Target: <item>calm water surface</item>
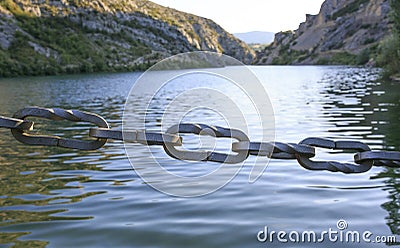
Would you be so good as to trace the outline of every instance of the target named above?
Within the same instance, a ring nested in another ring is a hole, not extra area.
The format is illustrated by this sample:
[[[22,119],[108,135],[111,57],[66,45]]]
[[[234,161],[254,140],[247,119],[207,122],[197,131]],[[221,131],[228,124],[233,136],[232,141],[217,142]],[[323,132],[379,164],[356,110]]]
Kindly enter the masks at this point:
[[[336,224],[339,219],[347,220],[348,230],[362,232],[367,230],[376,235],[400,235],[400,198],[399,169],[375,168],[365,174],[349,175],[338,173],[307,171],[298,165],[296,161],[272,160],[262,177],[254,184],[248,184],[248,169],[244,169],[231,183],[213,194],[196,198],[175,198],[159,193],[144,183],[134,172],[125,154],[124,145],[120,142],[108,142],[105,147],[97,151],[84,152],[59,148],[31,147],[21,144],[14,140],[8,130],[0,130],[0,242],[1,246],[70,247],[78,246],[91,247],[268,247],[292,246],[349,247],[387,246],[385,244],[327,243],[322,244],[266,243],[257,242],[256,234],[266,226],[273,231],[309,231],[321,232],[330,228],[337,230]],[[274,106],[276,125],[276,141],[297,142],[309,136],[365,141],[373,149],[400,150],[400,83],[377,81],[378,70],[373,69],[338,67],[251,67],[263,82]],[[130,88],[141,73],[103,74],[37,78],[0,79],[0,115],[12,115],[16,110],[30,105],[84,110],[100,114],[107,119],[113,128],[121,127],[124,104]],[[36,128],[52,134],[82,137],[87,135],[87,126],[83,124],[37,120]],[[342,161],[351,161],[352,155],[321,150],[317,150],[319,159],[336,159]],[[148,157],[139,155],[136,160],[145,164],[149,161]],[[193,163],[191,167],[201,170],[205,163]],[[182,170],[181,164],[176,163],[176,170]],[[166,156],[160,147],[159,156]]]

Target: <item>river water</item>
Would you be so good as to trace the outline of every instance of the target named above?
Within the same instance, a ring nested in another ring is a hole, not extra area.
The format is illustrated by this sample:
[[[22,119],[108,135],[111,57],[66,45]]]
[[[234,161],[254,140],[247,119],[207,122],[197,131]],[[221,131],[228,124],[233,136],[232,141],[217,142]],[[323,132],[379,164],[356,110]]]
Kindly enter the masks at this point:
[[[331,241],[327,235],[322,243],[292,242],[280,242],[276,236],[264,243],[257,240],[260,230],[294,232],[312,231],[319,234],[330,229],[338,231],[337,222],[345,219],[348,231],[371,232],[370,238],[400,234],[400,189],[398,181],[399,169],[373,167],[368,173],[351,175],[321,171],[307,171],[295,161],[271,160],[265,173],[253,184],[248,183],[248,171],[242,171],[227,185],[214,193],[202,197],[188,198],[172,197],[161,193],[148,186],[133,170],[125,153],[124,144],[120,142],[109,142],[100,150],[87,152],[57,148],[26,146],[15,141],[9,131],[2,129],[0,133],[0,244],[5,246],[68,247],[277,247],[311,246],[330,247],[351,247],[386,246],[386,244]],[[268,93],[275,112],[276,141],[299,142],[307,136],[365,141],[373,150],[400,150],[400,83],[378,81],[379,70],[362,68],[305,66],[301,67],[260,67],[249,67],[259,76]],[[7,116],[26,106],[58,107],[83,110],[100,114],[107,119],[112,128],[121,128],[124,105],[129,91],[140,73],[123,73],[4,79],[0,79],[0,114]],[[52,134],[63,135],[65,130],[75,137],[87,136],[87,126],[68,122],[51,122],[37,119],[36,128]],[[325,149],[317,149],[318,159],[350,161],[353,154],[333,152]],[[135,162],[146,164],[149,158],[140,155]],[[160,147],[159,156],[166,156]],[[204,166],[204,162],[190,166]],[[177,163],[177,171],[182,166]]]

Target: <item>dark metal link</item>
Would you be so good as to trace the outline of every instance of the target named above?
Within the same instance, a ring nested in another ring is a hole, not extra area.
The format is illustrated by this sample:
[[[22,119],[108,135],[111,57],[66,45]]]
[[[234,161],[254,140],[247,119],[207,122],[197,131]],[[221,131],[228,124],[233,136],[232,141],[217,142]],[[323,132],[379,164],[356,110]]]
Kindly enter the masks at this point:
[[[295,154],[299,154],[305,157],[311,158],[315,156],[315,148],[311,146],[305,145],[301,145],[292,143],[272,142],[237,142],[232,144],[232,150],[236,152],[244,151],[248,151],[250,155],[262,156],[266,156],[270,158],[277,159],[297,159]]]
[[[226,154],[208,151],[184,151],[176,149],[174,145],[166,143],[164,145],[164,149],[168,155],[174,158],[182,160],[199,161],[210,161],[222,163],[227,163],[231,164],[243,162],[249,155],[248,151],[239,151],[237,155]],[[249,141],[249,139],[245,133],[239,130],[220,127],[211,126],[202,124],[178,124],[171,127],[167,130],[167,133],[172,134],[184,133],[189,134],[193,134],[213,136],[219,138],[233,138],[239,141]]]
[[[357,164],[358,163],[366,161],[373,161],[375,166],[383,166],[399,168],[400,166],[400,152],[390,151],[368,151],[364,152],[360,152],[356,154],[355,154],[354,158]]]
[[[373,165],[400,168],[400,152],[388,151],[371,151],[368,145],[357,141],[336,141],[320,138],[307,138],[298,144],[277,142],[250,142],[248,136],[240,130],[199,124],[178,124],[169,128],[166,133],[155,133],[135,130],[127,131],[109,129],[108,123],[100,115],[76,110],[67,110],[56,108],[27,107],[14,114],[13,118],[0,116],[0,128],[10,129],[14,137],[19,141],[25,144],[34,145],[55,146],[83,150],[93,150],[101,148],[108,139],[118,140],[146,145],[162,145],[169,156],[180,160],[203,161],[209,161],[234,164],[243,162],[249,155],[264,156],[276,159],[297,159],[300,165],[309,170],[326,170],[334,172],[353,173],[361,173],[370,170]],[[89,122],[99,127],[89,129],[89,136],[97,140],[81,140],[61,138],[57,136],[41,135],[33,135],[26,132],[33,130],[34,123],[25,119],[29,117],[35,117],[53,120],[67,120],[75,122]],[[182,145],[182,139],[178,134],[180,133],[214,136],[218,138],[231,138],[239,141],[232,144],[232,151],[238,154],[227,154],[210,151],[199,151],[179,150],[175,148]],[[353,157],[356,164],[331,161],[314,161],[310,160],[315,154],[315,147],[339,150],[355,150],[359,152]]]
[[[307,169],[312,170],[327,170],[332,172],[355,173],[362,173],[370,170],[373,164],[373,161],[362,161],[357,164],[346,163],[342,163],[334,161],[312,161],[308,158],[304,156],[297,154],[296,156],[298,161],[300,165]],[[337,149],[348,150],[366,151],[370,151],[369,146],[361,142],[355,141],[333,141],[328,139],[316,138],[307,138],[298,144],[304,144],[316,147],[327,148],[337,150]]]
[[[123,135],[122,131],[118,130],[114,130],[106,128],[91,128],[89,132],[89,136],[92,137],[97,138],[104,139],[123,140]],[[136,134],[135,135],[136,137]]]
[[[91,113],[75,110],[67,110],[56,108],[52,109],[36,107],[28,107],[19,111],[14,114],[14,118],[22,119],[23,120],[28,117],[36,117],[53,120],[67,120],[75,122],[79,122],[79,121],[92,123],[100,127],[107,128],[109,127],[107,122],[101,116]],[[34,145],[55,146],[83,150],[95,150],[101,148],[106,143],[107,139],[100,139],[89,141],[62,138],[57,136],[41,135],[32,135],[23,130],[12,129],[11,131],[14,137],[19,141],[25,144]]]
[[[384,167],[399,168],[400,168],[400,161],[381,160],[375,160],[374,162],[374,166]]]
[[[129,131],[115,130],[103,128],[90,128],[89,136],[97,138],[108,139],[121,140],[125,142],[138,143],[145,145],[163,145],[167,143],[176,146],[182,146],[182,139],[177,135],[169,134],[153,133],[142,131],[132,130],[134,131]]]
[[[0,116],[0,128],[16,129],[21,130],[26,130],[28,131],[33,129],[34,122],[24,120]]]

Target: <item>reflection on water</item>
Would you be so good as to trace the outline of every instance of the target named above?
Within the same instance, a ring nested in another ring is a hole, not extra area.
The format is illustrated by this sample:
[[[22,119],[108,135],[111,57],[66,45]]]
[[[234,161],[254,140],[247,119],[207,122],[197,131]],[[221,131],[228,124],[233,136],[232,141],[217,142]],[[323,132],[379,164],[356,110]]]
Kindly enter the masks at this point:
[[[108,244],[115,246],[154,247],[215,247],[260,247],[255,237],[257,232],[266,225],[275,230],[309,230],[320,231],[335,226],[338,219],[343,218],[350,222],[349,229],[359,231],[370,230],[378,235],[400,234],[400,222],[399,209],[400,189],[398,181],[399,169],[377,168],[361,175],[346,175],[339,173],[305,171],[294,161],[273,160],[265,173],[255,184],[247,184],[249,168],[245,168],[230,184],[212,195],[191,199],[172,198],[152,190],[137,177],[126,158],[123,143],[110,141],[100,150],[87,152],[56,148],[26,146],[15,141],[8,130],[0,130],[0,244],[43,247],[49,245],[54,247],[89,246]],[[310,136],[364,141],[373,149],[400,150],[400,134],[397,129],[400,123],[400,83],[376,81],[378,71],[373,69],[338,67],[251,67],[263,82],[274,105],[277,141],[296,142]],[[104,74],[38,78],[0,79],[0,115],[10,115],[17,110],[29,105],[78,109],[98,113],[105,117],[113,128],[120,128],[125,100],[133,83],[141,74],[135,73],[122,74]],[[88,132],[87,123],[52,122],[38,119],[35,128],[42,132],[77,138],[86,137]],[[318,159],[351,160],[351,154],[318,149]],[[169,169],[176,171],[186,170],[195,173],[203,171],[206,163],[195,163],[185,167],[171,160]],[[138,153],[135,160],[143,167],[149,162],[148,154]],[[153,148],[158,156],[166,156],[161,148]],[[157,117],[157,107],[149,111]],[[329,247],[343,245],[327,243]],[[274,243],[275,248],[286,244]],[[162,100],[171,100],[166,94]],[[213,118],[204,113],[204,119]],[[307,248],[310,244],[297,244]]]
[[[115,167],[114,178],[109,178],[104,166],[125,158],[125,154],[121,147],[109,143],[107,149],[91,152],[81,152],[72,150],[44,147],[28,147],[15,142],[8,130],[0,130],[0,145],[2,153],[0,157],[0,187],[2,196],[0,200],[1,212],[1,226],[5,227],[20,224],[85,220],[94,218],[89,214],[68,214],[72,206],[88,198],[108,192],[100,187],[94,190],[92,186],[86,187],[95,183],[108,183],[114,185],[121,185],[134,179],[122,174],[132,174],[129,165]],[[105,116],[112,127],[120,127],[125,97],[135,79],[139,75],[135,74],[126,75],[101,75],[61,77],[5,79],[0,83],[0,98],[1,114],[10,116],[18,109],[29,105],[78,109],[100,113]],[[42,134],[54,134],[60,136],[69,135],[74,138],[86,137],[88,133],[88,128],[87,124],[64,122],[53,122],[35,118],[36,122],[35,129],[40,130]],[[34,246],[44,246],[50,242],[33,240],[19,241],[18,238],[32,232],[9,232],[3,228],[4,233],[0,234],[0,243],[13,243],[17,245]]]
[[[400,122],[400,83],[387,81],[382,82],[370,81],[371,75],[371,71],[366,70],[360,71],[349,70],[338,77],[332,73],[323,79],[331,82],[330,86],[320,93],[328,95],[332,103],[325,107],[327,115],[334,116],[330,121],[335,124],[335,128],[329,131],[339,134],[332,136],[339,138],[342,136],[347,138],[352,136],[368,142],[372,149],[378,149],[400,151],[400,133],[398,130]],[[400,185],[398,181],[400,170],[391,168],[385,168],[377,175],[371,178],[376,179],[384,180],[384,186],[381,188],[388,193],[388,201],[380,205],[388,212],[388,216],[385,218],[392,234],[400,235]]]
[[[375,124],[380,124],[379,132],[383,137],[383,149],[400,151],[400,134],[399,130],[400,118],[400,105],[399,82],[383,82],[372,90],[375,95],[379,95],[382,100],[377,102],[375,97],[371,96],[368,97],[368,101],[372,103],[374,108],[380,110],[379,114],[371,121]],[[387,192],[389,201],[388,201],[380,205],[388,212],[388,216],[386,218],[387,223],[392,233],[395,234],[400,235],[400,215],[399,211],[400,207],[400,183],[399,179],[400,175],[400,169],[388,168],[384,168],[382,172],[373,178],[384,180],[385,186],[383,189]]]
[[[387,81],[370,83],[370,71],[359,71],[349,70],[348,73],[344,73],[339,78],[334,75],[329,75],[325,80],[331,81],[331,86],[321,93],[327,94],[332,101],[330,106],[323,108],[327,110],[328,115],[335,116],[330,121],[334,122],[335,128],[329,132],[340,133],[335,137],[355,137],[359,136],[361,140],[365,141],[374,149],[392,150],[396,151],[400,151],[400,133],[398,129],[400,122],[400,83]],[[389,201],[380,205],[388,212],[388,216],[385,218],[392,234],[400,235],[400,216],[399,212],[400,206],[400,189],[398,180],[400,169],[385,168],[377,175],[372,177],[372,179],[383,179],[385,185],[382,189],[388,192],[388,197]]]

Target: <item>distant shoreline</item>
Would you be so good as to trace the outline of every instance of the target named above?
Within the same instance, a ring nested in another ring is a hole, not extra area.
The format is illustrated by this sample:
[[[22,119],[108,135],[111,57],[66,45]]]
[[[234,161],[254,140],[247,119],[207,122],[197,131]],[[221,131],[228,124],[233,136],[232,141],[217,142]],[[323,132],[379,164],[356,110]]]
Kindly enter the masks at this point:
[[[132,70],[110,71],[95,71],[91,72],[73,73],[54,74],[32,75],[21,75],[6,77],[0,77],[0,80],[4,80],[16,78],[30,78],[53,77],[60,77],[67,76],[65,77],[74,76],[88,76],[93,75],[116,74],[120,74],[139,73],[143,73],[150,68],[150,67],[145,70]],[[245,66],[254,67],[314,67],[312,66],[319,67],[349,67],[360,68],[365,67],[367,66],[357,65],[336,64],[328,65],[324,64],[308,65],[259,65],[255,64],[253,65],[247,65]],[[399,81],[400,77],[394,77],[393,81]],[[372,69],[374,68],[377,69],[383,69],[379,67],[368,67]],[[206,68],[210,68],[208,67],[203,67]],[[219,68],[221,67],[216,67]]]

